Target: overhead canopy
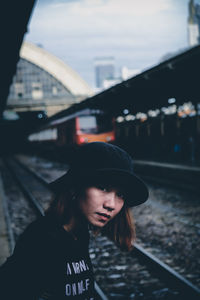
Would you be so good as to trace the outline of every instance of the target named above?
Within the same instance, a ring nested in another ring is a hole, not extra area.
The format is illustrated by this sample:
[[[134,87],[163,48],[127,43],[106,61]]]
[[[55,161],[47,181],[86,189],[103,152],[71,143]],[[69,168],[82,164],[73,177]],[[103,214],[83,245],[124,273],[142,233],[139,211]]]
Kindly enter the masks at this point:
[[[10,85],[12,81],[13,76],[16,70],[16,65],[19,58],[19,52],[23,39],[24,35],[27,30],[27,26],[33,7],[35,0],[17,1],[5,0],[0,2],[0,18],[1,22],[0,31],[1,42],[0,53],[0,66],[1,64],[0,73],[1,80],[0,95],[0,118],[5,107]]]
[[[102,109],[114,115],[119,115],[126,107],[131,113],[142,112],[146,112],[151,109],[156,109],[164,106],[168,106],[168,98],[176,98],[176,104],[179,105],[189,101],[193,102],[195,104],[200,103],[199,75],[200,69],[199,70],[200,60],[200,46],[195,47],[190,49],[161,63],[156,66],[145,71],[136,76],[94,96],[87,99],[78,104],[72,106],[68,109],[51,118],[57,118],[74,113],[85,108]]]

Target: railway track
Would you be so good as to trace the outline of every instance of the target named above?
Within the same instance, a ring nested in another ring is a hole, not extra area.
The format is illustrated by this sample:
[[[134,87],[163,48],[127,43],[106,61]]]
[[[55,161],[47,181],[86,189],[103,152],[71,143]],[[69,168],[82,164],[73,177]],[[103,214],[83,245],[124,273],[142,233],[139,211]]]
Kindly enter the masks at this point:
[[[171,288],[176,289],[177,297],[172,299],[199,299],[200,295],[200,290],[190,282],[183,277],[171,268],[146,251],[145,249],[138,245],[135,245],[134,250],[129,254],[135,259],[137,258],[141,264],[145,264],[150,271],[158,277],[164,282]],[[6,164],[20,186],[26,196],[31,202],[34,209],[39,215],[44,215],[44,210],[47,204],[48,200],[46,199],[42,203],[39,199],[38,188],[43,195],[45,192],[49,193],[48,184],[46,180],[42,177],[31,170],[26,166],[17,160],[10,159],[6,161]],[[96,283],[96,290],[98,294],[99,299],[105,300],[108,299]],[[43,188],[39,187],[38,181]],[[116,278],[114,275],[110,278]],[[33,191],[36,187],[37,191]],[[36,180],[37,184],[34,183]],[[114,298],[117,299],[117,296]]]

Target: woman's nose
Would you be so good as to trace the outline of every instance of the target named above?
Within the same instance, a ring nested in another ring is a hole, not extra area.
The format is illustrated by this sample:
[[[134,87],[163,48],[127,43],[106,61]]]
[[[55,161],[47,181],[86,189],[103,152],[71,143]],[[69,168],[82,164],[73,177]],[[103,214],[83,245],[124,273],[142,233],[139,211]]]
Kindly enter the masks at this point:
[[[111,192],[107,193],[107,194],[103,204],[103,207],[109,211],[113,211],[115,208],[115,194],[114,192]]]

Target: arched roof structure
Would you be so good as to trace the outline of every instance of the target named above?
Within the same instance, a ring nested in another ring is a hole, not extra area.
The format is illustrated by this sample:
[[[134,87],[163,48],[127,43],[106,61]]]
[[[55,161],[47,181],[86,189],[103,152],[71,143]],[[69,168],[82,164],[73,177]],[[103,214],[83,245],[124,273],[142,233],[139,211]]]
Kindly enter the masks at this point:
[[[22,45],[20,52],[20,57],[36,65],[44,70],[50,74],[61,83],[62,83],[65,88],[71,93],[75,96],[79,96],[83,95],[87,96],[91,96],[93,93],[92,89],[88,85],[77,73],[61,60],[44,49],[33,44],[25,41]]]

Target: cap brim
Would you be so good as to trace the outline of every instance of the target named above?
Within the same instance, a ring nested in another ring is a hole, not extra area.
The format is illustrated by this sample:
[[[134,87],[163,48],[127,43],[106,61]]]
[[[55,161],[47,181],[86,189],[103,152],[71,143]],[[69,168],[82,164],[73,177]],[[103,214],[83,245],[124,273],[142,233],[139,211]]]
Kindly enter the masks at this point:
[[[82,185],[102,183],[108,183],[114,185],[112,186],[120,187],[124,190],[126,197],[126,203],[129,207],[136,206],[143,203],[148,199],[149,193],[146,184],[139,178],[135,174],[117,169],[100,169],[96,170],[89,170],[83,172],[79,171],[78,173],[70,170],[65,174],[56,180],[50,183],[50,188],[55,192],[66,190],[73,185],[77,186]]]

